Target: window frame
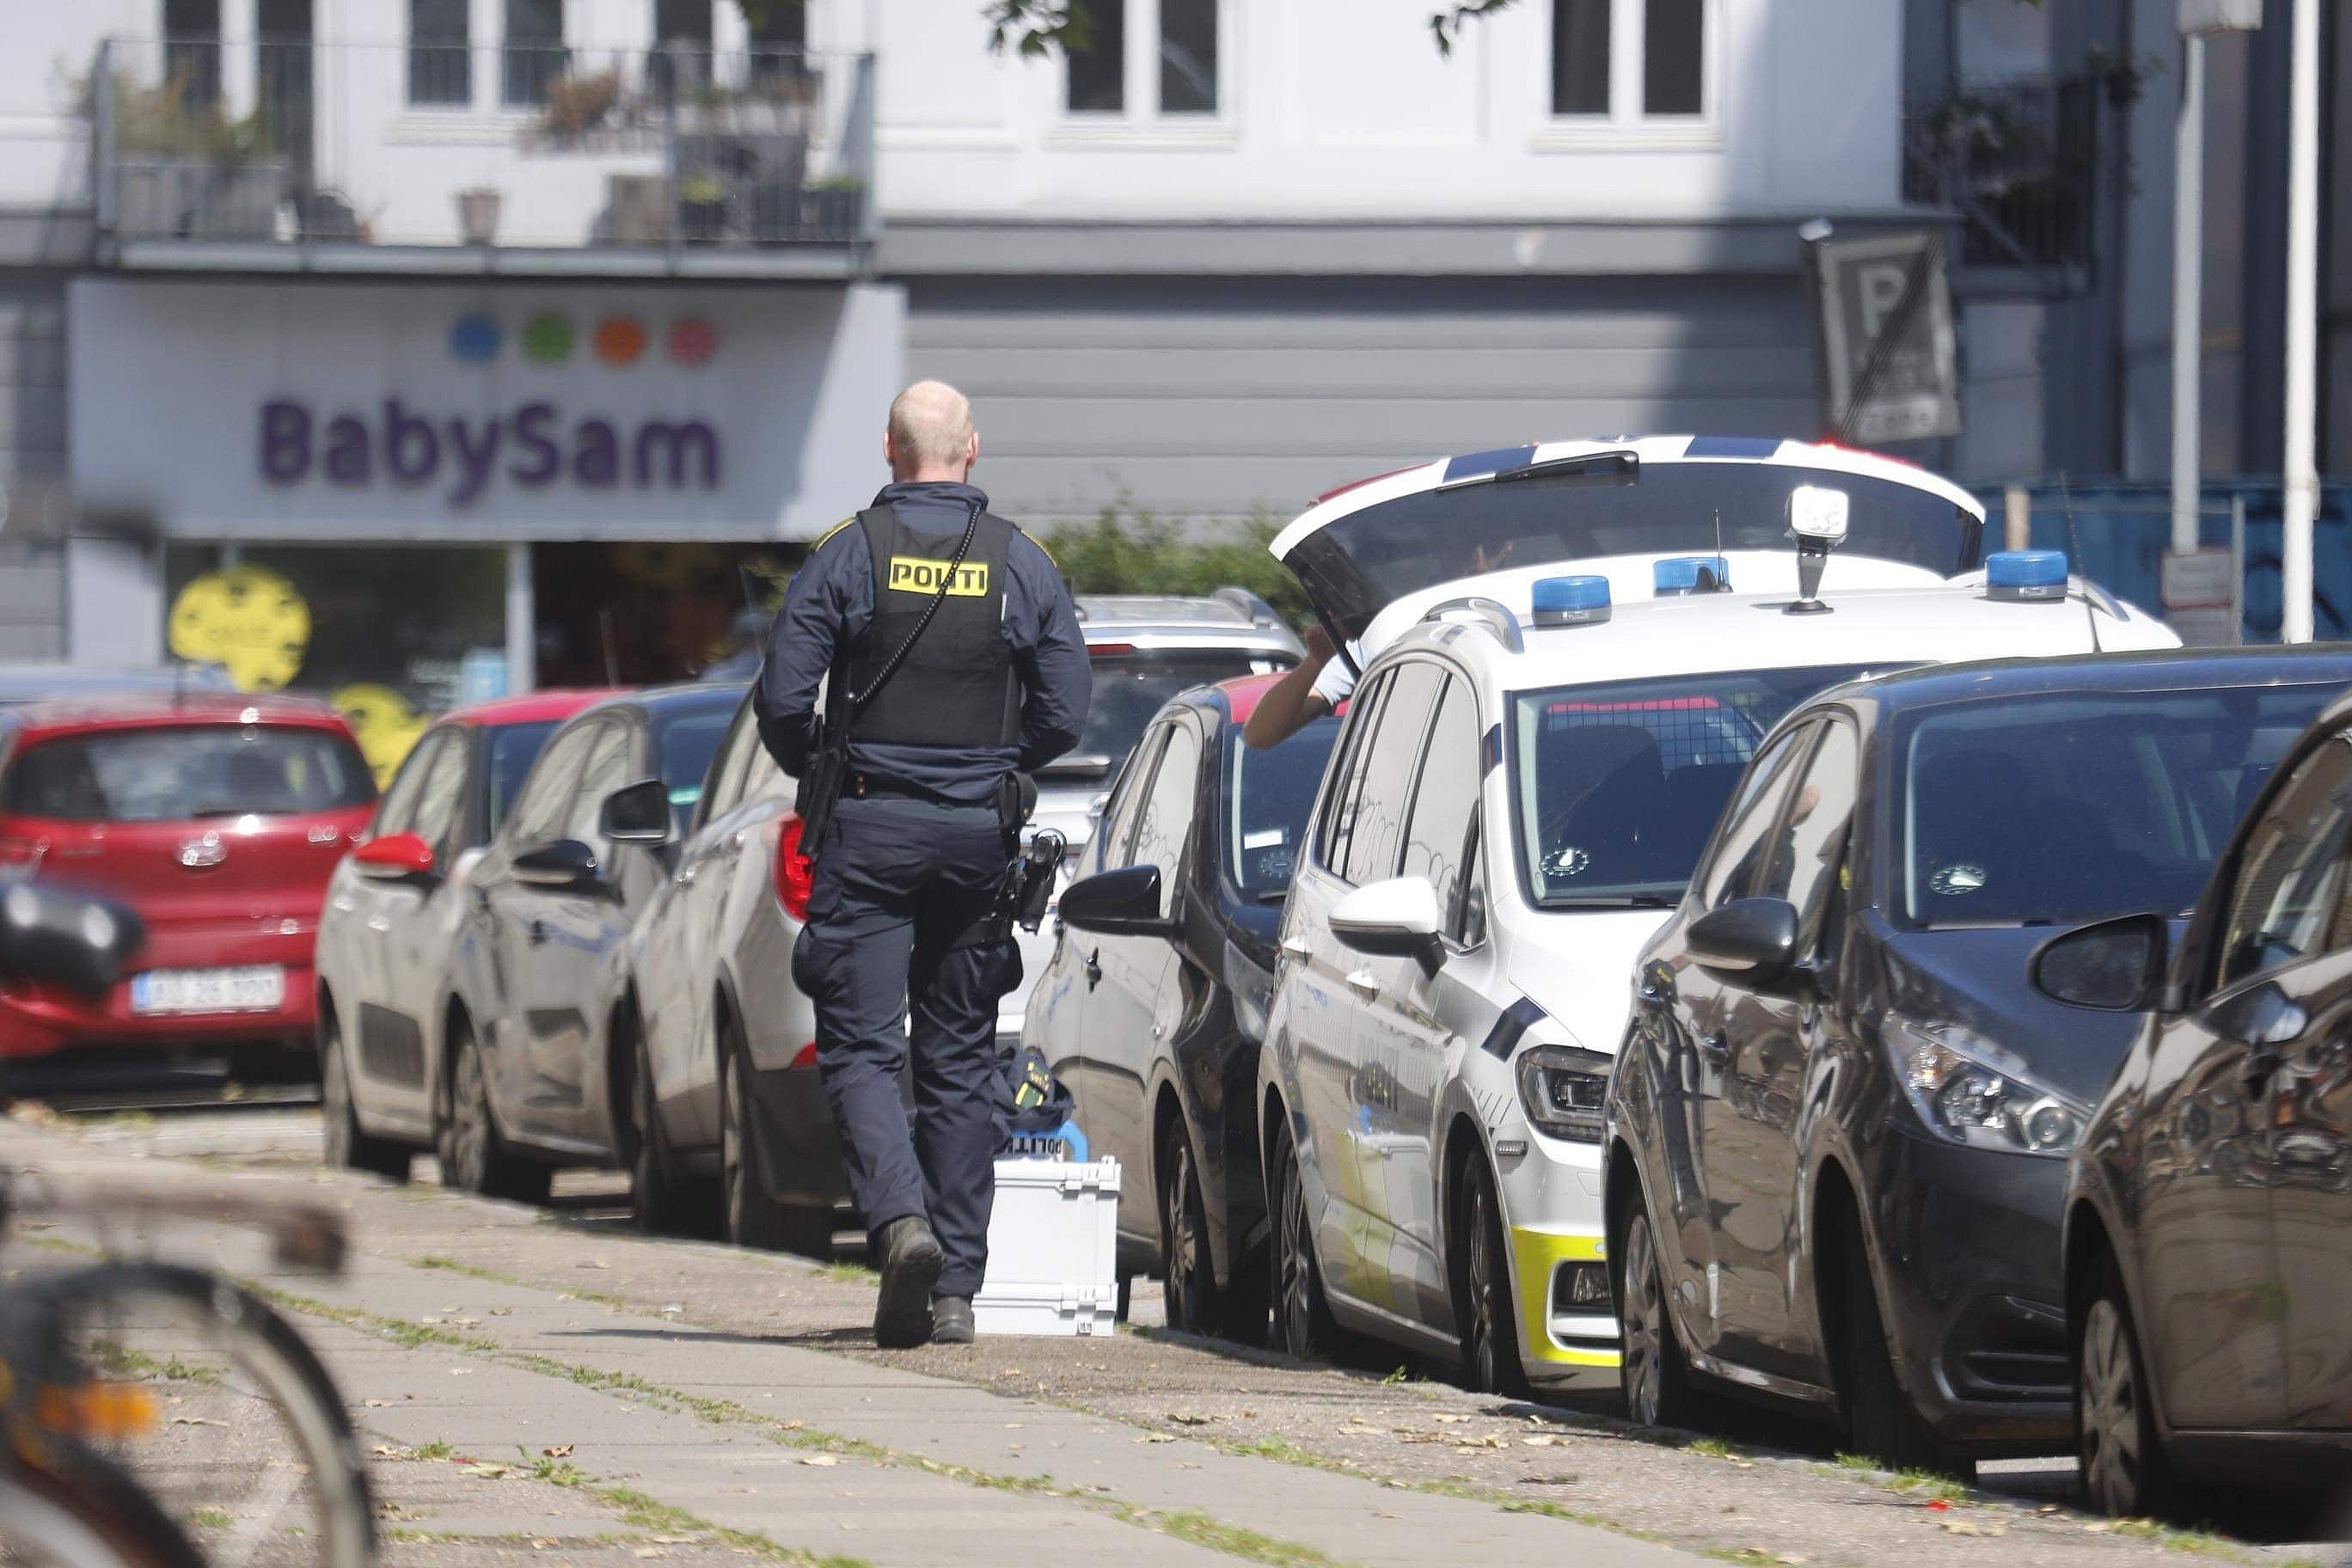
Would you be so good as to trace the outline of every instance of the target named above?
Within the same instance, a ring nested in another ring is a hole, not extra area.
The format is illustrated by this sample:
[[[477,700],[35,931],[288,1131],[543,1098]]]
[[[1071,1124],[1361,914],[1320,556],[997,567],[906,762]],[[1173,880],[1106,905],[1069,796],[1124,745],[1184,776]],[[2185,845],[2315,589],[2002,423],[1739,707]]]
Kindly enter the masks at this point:
[[[506,813],[499,830],[501,837],[511,837],[518,848],[530,848],[556,841],[547,836],[559,826],[570,804],[576,779],[560,777],[551,770],[542,782],[541,770],[574,737],[602,727],[605,721],[601,715],[578,720],[559,729],[541,747]],[[541,787],[548,789],[555,803],[553,819],[545,830],[527,837],[521,835],[520,826],[526,822],[528,810],[537,805],[535,792]],[[584,746],[593,746],[593,740],[581,742]]]
[[[1817,713],[1801,710],[1779,737],[1769,735],[1759,748],[1730,802],[1726,806],[1694,871],[1686,898],[1697,898],[1700,910],[1717,909],[1746,894],[1728,880],[1713,895],[1708,891],[1717,866],[1727,847],[1733,823],[1748,811],[1760,809],[1769,814],[1768,835],[1773,828],[1786,802],[1786,792],[1810,763],[1821,719]],[[1757,772],[1785,746],[1790,761],[1788,773],[1766,777]],[[1747,880],[1750,888],[1765,868],[1760,864],[1748,869]],[[1748,790],[1750,777],[1757,779],[1753,793]]]
[[[1153,762],[1150,779],[1137,792],[1138,808],[1129,837],[1128,868],[1136,866],[1135,848],[1140,838],[1140,829],[1178,737],[1188,737],[1193,748],[1182,829],[1175,840],[1174,866],[1163,868],[1160,918],[1174,919],[1181,913],[1179,899],[1198,823],[1203,761],[1212,749],[1201,729],[1180,711],[1159,727],[1166,732]]]
[[[1128,852],[1139,817],[1119,823],[1118,816],[1149,790],[1150,778],[1156,773],[1175,720],[1165,718],[1150,722],[1112,784],[1097,827],[1097,847],[1095,863],[1097,872],[1122,869],[1132,863]]]
[[[1824,867],[1820,903],[1821,920],[1809,933],[1806,929],[1807,905],[1783,894],[1764,893],[1760,896],[1783,898],[1799,910],[1800,954],[1810,957],[1821,952],[1829,930],[1831,913],[1840,890],[1836,882],[1841,870],[1853,862],[1856,820],[1862,815],[1864,799],[1863,777],[1865,752],[1861,727],[1853,715],[1842,710],[1829,710],[1809,722],[1814,732],[1805,743],[1802,756],[1779,802],[1767,839],[1774,847],[1759,873],[1768,880],[1779,866],[1783,853],[1780,841],[1802,785],[1811,781],[1832,734],[1842,728],[1853,742],[1849,778],[1850,801],[1843,837],[1835,858]],[[1851,909],[1851,889],[1845,892]]]
[[[1125,27],[1120,108],[1115,110],[1075,110],[1069,106],[1069,75],[1066,50],[1054,78],[1049,144],[1106,146],[1199,142],[1236,143],[1240,123],[1234,99],[1242,73],[1238,53],[1242,40],[1236,0],[1213,0],[1216,6],[1216,108],[1211,111],[1162,110],[1160,89],[1161,0],[1107,0],[1121,6]]]
[[[1400,800],[1395,836],[1390,846],[1386,873],[1359,880],[1346,868],[1336,872],[1350,887],[1367,886],[1400,876],[1405,839],[1422,783],[1422,775],[1436,712],[1452,669],[1434,658],[1405,658],[1391,665],[1389,684],[1392,701],[1396,686],[1413,671],[1426,670],[1437,679],[1417,719],[1417,733],[1400,731],[1399,740],[1409,748],[1409,773]],[[1367,745],[1377,745],[1387,734],[1390,700],[1383,700],[1380,727],[1372,735]],[[1351,824],[1347,860],[1355,857],[1354,827],[1360,822],[1360,801],[1358,818]],[[1370,756],[1367,752],[1367,778]]]
[[[1541,106],[1533,150],[1570,152],[1602,147],[1613,149],[1720,147],[1726,143],[1725,85],[1728,79],[1726,0],[1701,0],[1700,110],[1696,114],[1650,114],[1642,103],[1646,88],[1647,0],[1611,0],[1609,108],[1605,113],[1561,113],[1556,110],[1553,93],[1553,46],[1557,0],[1540,8],[1541,47],[1530,49],[1537,102]]]
[[[2332,952],[2343,914],[2347,882],[2352,879],[2352,806],[2338,815],[2339,826],[2330,856],[2335,881],[2324,898],[2318,947],[2286,960],[2230,974],[2232,931],[2239,915],[2239,895],[2250,871],[2248,853],[2255,847],[2254,836],[2278,818],[2279,809],[2315,769],[2332,766],[2337,776],[2331,796],[2352,787],[2352,736],[2339,731],[2317,747],[2305,752],[2266,798],[2231,861],[2226,893],[2216,910],[2210,935],[2210,951],[2203,955],[2203,1006],[2240,990],[2267,981],[2284,971]]]
[[[1485,729],[1475,684],[1465,673],[1444,660],[1431,660],[1440,670],[1441,683],[1431,703],[1399,838],[1398,874],[1402,875],[1403,858],[1410,849],[1428,778],[1430,761],[1437,737],[1437,726],[1451,694],[1459,691],[1468,704],[1473,745],[1480,754],[1474,756],[1468,804],[1461,839],[1456,847],[1456,873],[1454,889],[1437,889],[1442,909],[1447,912],[1449,932],[1453,924],[1451,916],[1470,877],[1468,852],[1475,842],[1483,799],[1486,773],[1483,757]]]
[[[436,783],[438,770],[445,766],[454,766],[450,809],[438,833],[425,839],[438,858],[447,858],[454,839],[466,836],[470,824],[470,785],[473,770],[464,738],[446,725],[427,734],[426,740],[438,742],[432,770],[422,775],[408,831],[423,834],[417,826],[428,794]]]
[[[395,771],[394,778],[379,797],[377,808],[364,832],[369,840],[406,833],[415,816],[415,806],[433,761],[433,753],[447,743],[448,729],[437,726],[419,740]]]
[[[403,112],[464,112],[473,109],[475,83],[472,6],[467,0],[449,0],[460,24],[456,33],[424,35],[418,31],[418,0],[406,0],[403,38],[404,58],[401,104]],[[448,93],[420,93],[420,75],[432,76],[444,69],[452,56],[456,63]]]
[[[1345,880],[1334,861],[1333,846],[1346,798],[1356,787],[1355,770],[1360,751],[1384,707],[1390,682],[1390,668],[1371,669],[1360,682],[1351,698],[1349,710],[1328,772],[1330,786],[1317,805],[1309,861],[1318,869],[1337,879]],[[1344,848],[1337,858],[1345,859]]]

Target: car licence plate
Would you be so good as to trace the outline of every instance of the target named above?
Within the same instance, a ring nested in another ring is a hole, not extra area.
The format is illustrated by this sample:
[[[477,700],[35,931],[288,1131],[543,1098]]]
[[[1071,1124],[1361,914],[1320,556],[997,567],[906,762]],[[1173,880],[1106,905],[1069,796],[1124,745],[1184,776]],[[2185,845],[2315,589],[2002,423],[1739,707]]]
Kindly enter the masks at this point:
[[[262,1012],[276,1011],[283,1003],[285,985],[284,969],[275,965],[212,969],[151,971],[134,975],[131,985],[131,1011],[141,1015]]]

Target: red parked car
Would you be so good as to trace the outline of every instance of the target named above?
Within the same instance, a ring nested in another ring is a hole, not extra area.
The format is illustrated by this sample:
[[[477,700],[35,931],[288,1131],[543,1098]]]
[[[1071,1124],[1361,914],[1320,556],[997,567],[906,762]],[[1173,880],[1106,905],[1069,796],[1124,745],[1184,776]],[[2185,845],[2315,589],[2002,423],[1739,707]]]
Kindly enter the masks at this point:
[[[313,944],[327,880],[351,841],[368,823],[377,794],[367,764],[342,718],[322,704],[278,697],[188,692],[35,704],[0,714],[0,881],[26,876],[107,895],[136,910],[148,934],[126,977],[98,999],[33,984],[0,981],[0,1061],[20,1061],[95,1046],[175,1049],[307,1044],[314,1026]]]

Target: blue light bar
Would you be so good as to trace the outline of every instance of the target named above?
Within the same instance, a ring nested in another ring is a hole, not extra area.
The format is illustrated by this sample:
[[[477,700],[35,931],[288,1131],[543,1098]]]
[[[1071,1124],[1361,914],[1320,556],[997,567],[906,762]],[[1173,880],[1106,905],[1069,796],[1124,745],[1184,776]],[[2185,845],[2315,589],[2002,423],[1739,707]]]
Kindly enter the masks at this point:
[[[1654,565],[1654,593],[1659,597],[1685,595],[1696,593],[1727,592],[1732,587],[1727,558],[1710,555],[1660,559]]]
[[[1609,620],[1611,614],[1611,596],[1608,578],[1597,575],[1579,575],[1538,579],[1531,586],[1531,604],[1537,626],[1561,626],[1597,624]]]
[[[2049,549],[1994,552],[1986,557],[1987,597],[1998,600],[2023,602],[2054,602],[2063,600],[2067,590],[2069,565],[2065,553]]]

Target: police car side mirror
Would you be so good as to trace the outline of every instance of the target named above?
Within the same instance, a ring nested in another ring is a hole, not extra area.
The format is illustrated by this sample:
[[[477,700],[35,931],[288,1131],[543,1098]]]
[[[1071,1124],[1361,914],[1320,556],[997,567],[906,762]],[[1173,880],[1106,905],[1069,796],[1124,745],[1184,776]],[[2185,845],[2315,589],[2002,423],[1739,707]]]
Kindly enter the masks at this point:
[[[1334,936],[1348,947],[1376,956],[1414,957],[1425,973],[1433,974],[1443,962],[1442,915],[1434,888],[1424,877],[1402,877],[1368,884],[1345,895],[1332,908],[1328,921]]]
[[[1057,909],[1061,919],[1069,928],[1105,935],[1168,936],[1177,930],[1176,922],[1162,914],[1160,869],[1157,867],[1146,865],[1103,872],[1076,881],[1062,892]]]
[[[673,836],[673,818],[667,786],[657,778],[646,778],[614,791],[602,801],[599,815],[599,835],[609,842],[658,847],[669,843]]]

